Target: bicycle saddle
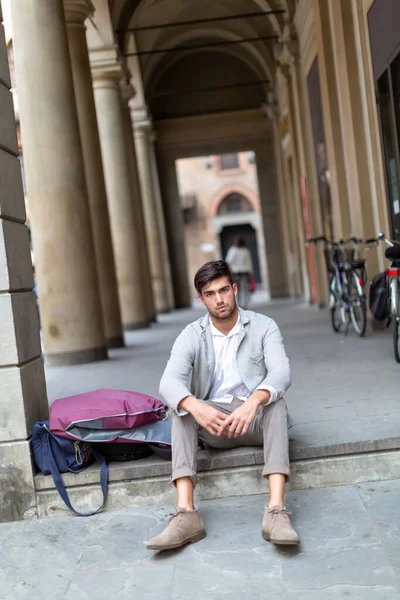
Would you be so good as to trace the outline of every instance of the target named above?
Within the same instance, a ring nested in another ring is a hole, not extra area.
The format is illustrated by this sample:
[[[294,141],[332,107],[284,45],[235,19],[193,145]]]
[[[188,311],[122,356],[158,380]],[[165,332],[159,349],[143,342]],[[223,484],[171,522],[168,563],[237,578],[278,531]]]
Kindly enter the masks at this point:
[[[395,246],[387,248],[385,252],[385,257],[394,260],[400,260],[400,244],[396,244]]]

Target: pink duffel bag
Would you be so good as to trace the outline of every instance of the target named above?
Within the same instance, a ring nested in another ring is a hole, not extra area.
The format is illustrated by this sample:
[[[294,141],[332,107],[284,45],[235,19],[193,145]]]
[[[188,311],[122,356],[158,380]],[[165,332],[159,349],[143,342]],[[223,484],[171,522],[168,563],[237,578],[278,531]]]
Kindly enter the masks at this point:
[[[166,418],[168,409],[161,401],[149,395],[131,391],[102,389],[59,399],[50,406],[50,431],[54,434],[62,437],[76,439],[75,435],[71,435],[67,432],[78,429],[86,429],[103,431],[110,430],[121,430],[134,428],[149,424]]]

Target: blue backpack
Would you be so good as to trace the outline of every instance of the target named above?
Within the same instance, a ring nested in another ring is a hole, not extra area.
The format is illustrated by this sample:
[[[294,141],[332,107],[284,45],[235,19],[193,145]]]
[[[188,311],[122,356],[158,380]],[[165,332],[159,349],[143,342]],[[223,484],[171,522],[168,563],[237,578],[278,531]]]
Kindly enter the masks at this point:
[[[46,475],[51,474],[53,478],[55,485],[61,497],[70,510],[79,516],[89,516],[98,512],[104,504],[107,496],[108,470],[108,466],[104,457],[89,444],[85,442],[66,439],[55,435],[50,432],[49,425],[49,421],[38,422],[34,425],[32,433],[32,448],[35,462],[40,471]],[[76,473],[82,471],[96,460],[101,463],[101,472],[100,477],[103,496],[103,501],[100,507],[96,510],[86,513],[81,513],[74,509],[70,501],[62,479],[60,473],[72,472]]]

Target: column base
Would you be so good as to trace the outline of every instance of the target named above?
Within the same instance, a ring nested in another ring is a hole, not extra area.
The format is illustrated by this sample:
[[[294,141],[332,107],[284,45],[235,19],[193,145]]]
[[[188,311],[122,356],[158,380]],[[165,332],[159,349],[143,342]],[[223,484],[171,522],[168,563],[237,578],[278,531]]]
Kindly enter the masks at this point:
[[[0,479],[1,483],[0,490],[0,523],[22,520],[36,516],[36,502],[32,468],[32,462],[30,450],[30,445],[28,441],[12,441],[0,444]]]
[[[276,291],[271,291],[270,294],[271,299],[278,299],[276,300],[283,299],[290,299],[291,297],[290,293],[286,291],[280,291],[282,292]]]
[[[170,310],[175,310],[191,308],[192,307],[192,303],[190,302],[176,302],[173,309]]]
[[[149,328],[151,323],[147,322],[134,322],[132,323],[123,323],[123,327],[125,331],[133,331],[135,330]]]
[[[60,366],[69,366],[77,364],[81,364],[105,360],[107,360],[108,356],[106,347],[99,347],[101,348],[96,348],[74,351],[58,353],[53,353],[45,354],[45,359],[46,365],[55,367]]]
[[[110,338],[107,338],[106,343],[107,341],[107,349],[111,349],[125,347],[125,343],[123,335],[114,337]]]

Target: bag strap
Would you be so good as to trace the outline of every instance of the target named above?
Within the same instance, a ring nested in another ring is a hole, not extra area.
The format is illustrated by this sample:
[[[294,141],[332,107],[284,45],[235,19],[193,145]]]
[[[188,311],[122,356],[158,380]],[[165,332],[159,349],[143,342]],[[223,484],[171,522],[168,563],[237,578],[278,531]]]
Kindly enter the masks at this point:
[[[87,513],[83,513],[76,510],[71,503],[55,461],[52,451],[50,441],[48,440],[49,455],[50,471],[54,481],[57,490],[67,507],[77,515],[85,517],[93,515],[100,511],[106,500],[107,496],[108,476],[109,468],[104,456],[97,451],[92,450],[95,457],[101,464],[100,480],[103,497],[102,503],[98,509]],[[50,431],[49,434],[54,438],[53,434]]]

